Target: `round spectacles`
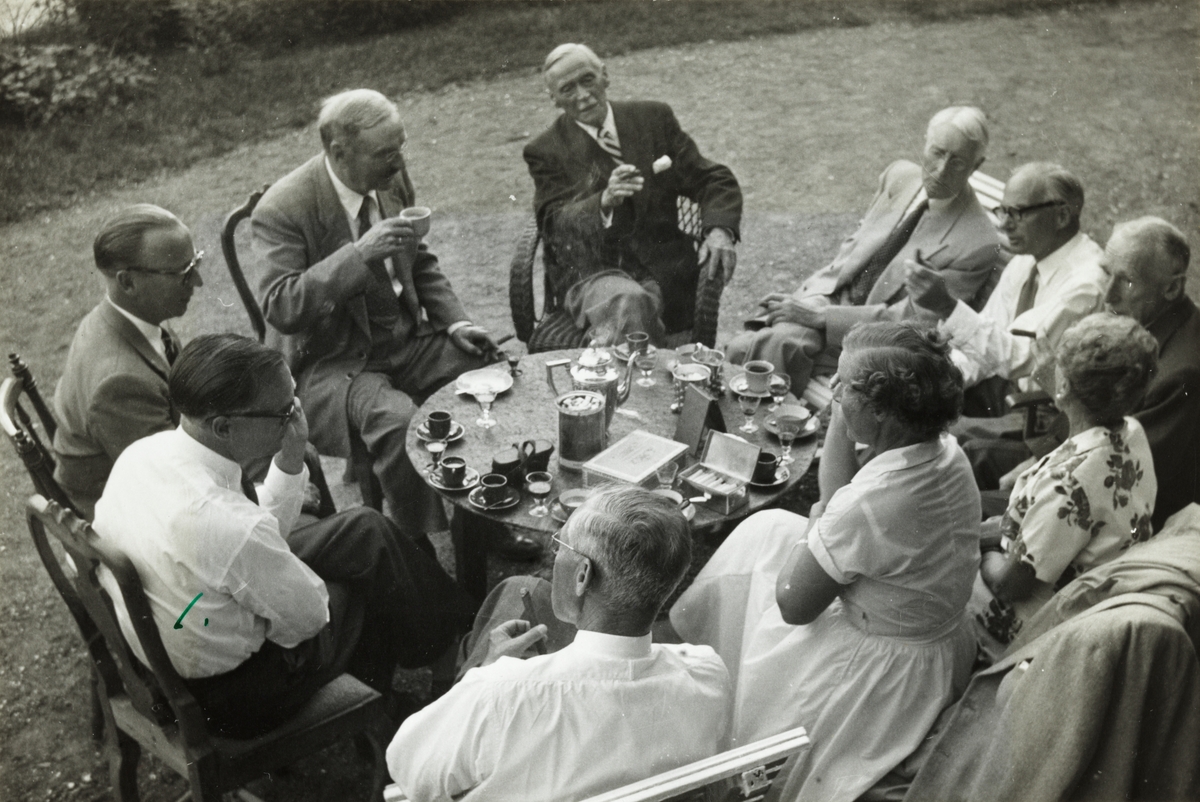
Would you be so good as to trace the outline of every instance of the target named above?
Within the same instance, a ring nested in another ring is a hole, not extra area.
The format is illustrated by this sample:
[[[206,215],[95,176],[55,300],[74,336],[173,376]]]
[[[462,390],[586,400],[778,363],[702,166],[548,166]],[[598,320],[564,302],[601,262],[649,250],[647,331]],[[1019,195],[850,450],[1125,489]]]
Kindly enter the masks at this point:
[[[279,412],[257,411],[227,413],[225,417],[257,418],[262,419],[275,419],[285,424],[293,415],[296,409],[296,403],[294,400],[285,411]]]
[[[1063,202],[1059,200],[1052,200],[1046,202],[1024,206],[1006,206],[1002,205],[998,206],[994,209],[994,213],[1000,222],[1010,219],[1014,222],[1020,222],[1030,213],[1042,209],[1059,205]]]
[[[205,251],[201,250],[194,253],[192,260],[186,265],[178,270],[158,270],[134,266],[124,267],[120,269],[134,272],[147,273],[179,278],[184,285],[189,282],[193,273],[198,269],[205,255]]]
[[[551,552],[556,555],[561,548],[565,548],[587,559],[591,560],[592,558],[568,544],[559,537],[559,533],[556,533],[551,536]]]

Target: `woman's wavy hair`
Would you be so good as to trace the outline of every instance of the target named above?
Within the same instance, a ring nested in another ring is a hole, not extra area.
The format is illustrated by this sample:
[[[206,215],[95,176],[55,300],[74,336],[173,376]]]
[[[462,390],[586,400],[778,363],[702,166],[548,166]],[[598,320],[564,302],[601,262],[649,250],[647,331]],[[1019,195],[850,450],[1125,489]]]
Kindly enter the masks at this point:
[[[1111,427],[1120,425],[1124,417],[1134,411],[1141,402],[1148,382],[1157,365],[1158,348],[1155,338],[1134,319],[1105,312],[1100,312],[1088,316],[1071,326],[1062,336],[1057,353],[1057,365],[1070,385],[1070,393],[1083,405],[1093,424]]]
[[[844,341],[843,350],[852,353],[855,376],[841,378],[851,387],[865,396],[869,408],[875,412],[889,414],[923,439],[932,439],[945,430],[961,413],[963,401],[963,376],[950,358],[950,348],[945,338],[932,329],[910,322],[865,323],[853,328]]]

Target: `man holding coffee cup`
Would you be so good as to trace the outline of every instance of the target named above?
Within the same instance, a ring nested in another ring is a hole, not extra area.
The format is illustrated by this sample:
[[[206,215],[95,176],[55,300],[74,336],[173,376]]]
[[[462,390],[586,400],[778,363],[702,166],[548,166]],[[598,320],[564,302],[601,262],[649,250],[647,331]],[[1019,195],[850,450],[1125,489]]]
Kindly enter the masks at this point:
[[[256,294],[270,328],[267,342],[285,353],[310,420],[313,444],[324,454],[350,458],[352,438],[366,447],[395,521],[414,537],[446,526],[439,498],[420,479],[405,452],[405,433],[419,402],[464,371],[486,365],[497,350],[486,330],[473,324],[421,237],[428,229],[428,209],[412,206],[415,195],[404,164],[405,131],[396,105],[378,92],[360,88],[330,97],[322,105],[318,122],[324,151],[276,183],[264,195],[252,215],[253,244],[260,266]]]

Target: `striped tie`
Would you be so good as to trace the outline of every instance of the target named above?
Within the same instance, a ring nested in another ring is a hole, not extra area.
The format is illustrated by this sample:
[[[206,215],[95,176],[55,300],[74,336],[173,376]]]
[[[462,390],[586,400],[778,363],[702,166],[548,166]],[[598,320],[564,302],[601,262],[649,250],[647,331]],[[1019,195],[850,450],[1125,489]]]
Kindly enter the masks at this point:
[[[603,128],[598,129],[597,140],[598,144],[619,164],[623,163],[623,159],[621,149],[613,131]]]

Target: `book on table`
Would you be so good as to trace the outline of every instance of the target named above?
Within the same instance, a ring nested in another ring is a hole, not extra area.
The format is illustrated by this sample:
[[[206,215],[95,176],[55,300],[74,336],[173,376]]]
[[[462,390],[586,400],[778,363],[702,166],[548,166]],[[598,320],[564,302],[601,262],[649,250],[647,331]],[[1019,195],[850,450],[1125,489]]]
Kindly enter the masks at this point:
[[[640,430],[635,430],[583,464],[583,484],[590,487],[606,482],[617,481],[646,486],[657,485],[656,470],[669,462],[681,463],[688,447],[671,439]]]

